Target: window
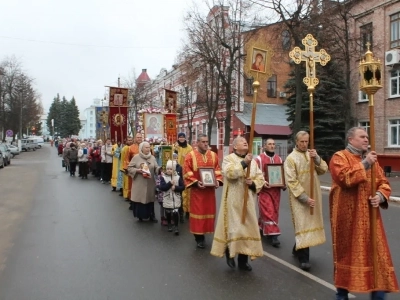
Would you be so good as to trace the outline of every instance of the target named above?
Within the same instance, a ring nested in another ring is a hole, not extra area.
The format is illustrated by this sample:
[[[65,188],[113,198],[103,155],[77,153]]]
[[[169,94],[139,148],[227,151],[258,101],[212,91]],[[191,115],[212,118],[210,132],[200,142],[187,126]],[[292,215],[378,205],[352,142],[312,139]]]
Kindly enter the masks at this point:
[[[370,122],[368,121],[362,121],[360,122],[359,123],[359,127],[361,127],[365,129],[367,132],[369,137],[370,135]]]
[[[392,70],[390,73],[390,96],[393,97],[400,96],[400,70]]]
[[[203,134],[207,134],[207,123],[203,123],[202,126],[202,132]]]
[[[93,115],[93,111],[90,111],[90,115]]]
[[[368,49],[367,44],[368,43],[370,44],[370,48],[369,48],[372,52],[373,38],[373,27],[371,22],[360,27],[360,48],[362,56]]]
[[[93,130],[90,130],[90,134],[94,133],[93,132]]]
[[[267,84],[267,97],[276,98],[277,96],[277,76],[274,74],[268,79]]]
[[[390,40],[391,42],[390,47],[393,48],[400,46],[400,12],[390,16],[391,25],[390,23]]]
[[[287,50],[286,51],[290,49],[291,47],[291,43],[290,34],[288,30],[286,30],[282,32],[282,46],[283,50]]]
[[[253,94],[253,88],[252,86],[253,82],[253,78],[246,78],[246,95],[248,96],[252,96]]]
[[[389,129],[388,127],[389,133],[389,146],[400,146],[400,120],[398,119],[396,120],[390,120],[389,123]]]
[[[368,97],[368,96],[365,92],[361,91],[359,91],[359,96],[358,101],[360,102],[364,102],[369,100]]]

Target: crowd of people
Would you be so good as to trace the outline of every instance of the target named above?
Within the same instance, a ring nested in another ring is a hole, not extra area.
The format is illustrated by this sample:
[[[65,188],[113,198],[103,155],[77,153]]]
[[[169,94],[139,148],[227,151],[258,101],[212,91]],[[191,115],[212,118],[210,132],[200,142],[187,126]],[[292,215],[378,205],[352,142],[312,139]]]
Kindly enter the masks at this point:
[[[198,249],[207,248],[205,234],[214,234],[211,247],[211,254],[218,257],[225,257],[229,268],[236,268],[236,255],[239,270],[252,271],[249,261],[263,256],[262,239],[263,235],[274,247],[280,247],[279,210],[282,190],[288,189],[290,206],[295,234],[295,239],[292,254],[298,259],[300,269],[307,271],[311,269],[310,248],[324,243],[326,239],[322,211],[322,198],[318,176],[328,171],[328,164],[320,157],[315,149],[309,149],[309,133],[300,130],[295,136],[295,148],[285,161],[275,153],[275,141],[270,138],[265,141],[263,153],[255,159],[249,151],[249,145],[244,137],[238,136],[233,141],[233,153],[226,156],[220,165],[217,154],[210,150],[208,137],[200,133],[197,137],[197,144],[194,149],[188,144],[184,133],[179,133],[177,142],[173,147],[174,156],[163,165],[155,155],[155,150],[138,132],[134,138],[128,137],[123,144],[109,140],[89,141],[64,140],[61,154],[65,170],[75,177],[77,163],[79,177],[87,180],[89,172],[104,184],[110,184],[113,191],[118,191],[129,203],[134,216],[140,221],[158,222],[155,213],[155,202],[159,203],[160,208],[161,224],[167,226],[169,232],[179,235],[179,223],[185,222],[184,213],[188,217],[190,230],[194,237]],[[334,279],[337,289],[336,300],[347,300],[349,292],[370,292],[373,300],[385,299],[385,293],[399,291],[379,209],[387,209],[391,188],[377,160],[377,154],[373,151],[368,152],[368,133],[362,128],[354,127],[348,131],[346,149],[335,153],[329,164],[333,182],[329,205],[334,259]],[[377,259],[378,272],[374,274],[371,241],[370,212],[373,208],[377,210]],[[216,218],[216,189],[223,188],[218,218]],[[376,170],[376,195],[371,195],[372,168]],[[269,169],[274,179],[269,181]]]

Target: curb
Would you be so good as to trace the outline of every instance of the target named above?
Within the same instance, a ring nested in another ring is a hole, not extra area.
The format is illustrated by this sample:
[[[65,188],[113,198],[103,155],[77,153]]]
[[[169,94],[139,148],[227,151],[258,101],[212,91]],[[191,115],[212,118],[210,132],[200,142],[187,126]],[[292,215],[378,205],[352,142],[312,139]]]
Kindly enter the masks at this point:
[[[400,197],[389,197],[389,201],[396,202],[400,203]],[[330,187],[324,186],[320,186],[321,188],[321,190],[326,191],[330,191],[331,189]]]

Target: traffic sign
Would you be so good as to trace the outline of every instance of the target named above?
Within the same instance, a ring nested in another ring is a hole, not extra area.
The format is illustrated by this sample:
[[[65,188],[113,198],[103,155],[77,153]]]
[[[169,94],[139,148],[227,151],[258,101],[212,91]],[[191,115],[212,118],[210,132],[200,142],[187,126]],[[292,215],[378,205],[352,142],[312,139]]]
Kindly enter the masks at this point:
[[[6,136],[9,137],[13,137],[13,131],[11,130],[7,130],[6,132]]]

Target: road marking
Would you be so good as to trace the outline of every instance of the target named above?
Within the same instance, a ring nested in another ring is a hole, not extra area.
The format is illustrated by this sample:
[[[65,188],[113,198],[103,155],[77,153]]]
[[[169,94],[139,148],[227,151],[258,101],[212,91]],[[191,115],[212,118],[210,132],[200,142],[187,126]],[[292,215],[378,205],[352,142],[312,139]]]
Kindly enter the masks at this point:
[[[275,256],[264,251],[263,250],[264,255],[273,260],[295,271],[324,286],[336,292],[336,287],[330,283],[323,280],[313,275],[308,272],[304,271],[297,267]],[[356,296],[349,293],[349,298],[356,298]]]

